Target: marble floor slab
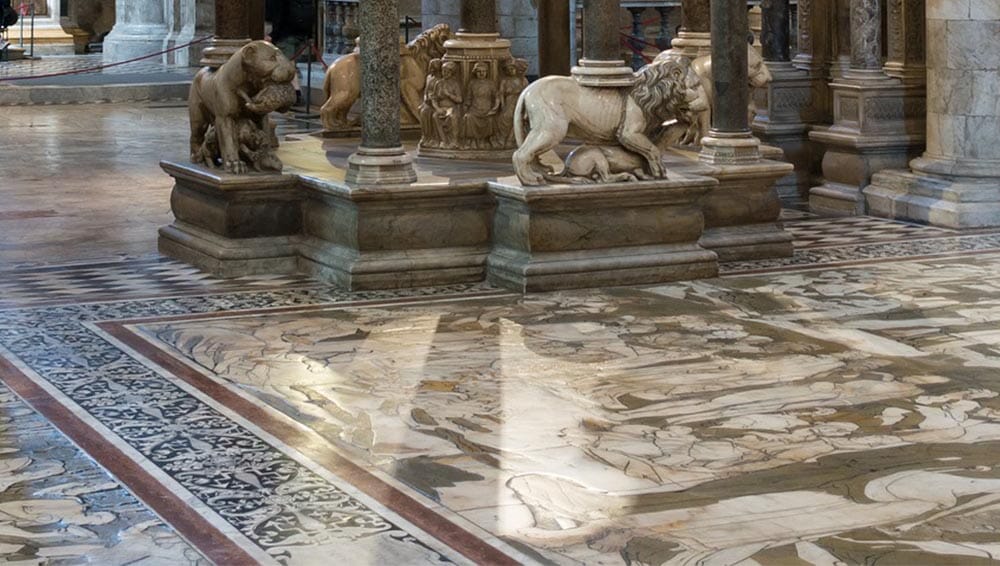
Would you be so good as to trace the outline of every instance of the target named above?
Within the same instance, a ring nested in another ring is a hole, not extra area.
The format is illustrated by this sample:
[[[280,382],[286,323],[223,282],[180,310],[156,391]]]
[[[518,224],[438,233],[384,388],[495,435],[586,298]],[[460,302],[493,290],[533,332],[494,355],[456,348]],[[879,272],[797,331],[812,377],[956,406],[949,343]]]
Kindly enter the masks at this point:
[[[574,564],[970,563],[1000,559],[1000,387],[991,378],[1000,366],[1000,254],[988,256],[894,263],[861,269],[746,276],[650,288],[450,300],[414,305],[365,305],[273,314],[263,313],[131,324],[132,331],[273,415],[307,426],[333,450],[396,479],[429,505],[437,504],[541,562]]]

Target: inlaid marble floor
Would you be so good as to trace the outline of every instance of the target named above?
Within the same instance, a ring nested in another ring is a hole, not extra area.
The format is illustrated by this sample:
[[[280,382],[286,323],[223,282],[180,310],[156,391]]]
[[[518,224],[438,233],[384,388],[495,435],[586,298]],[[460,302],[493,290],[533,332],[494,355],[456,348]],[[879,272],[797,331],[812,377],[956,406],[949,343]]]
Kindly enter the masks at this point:
[[[113,127],[148,122],[175,148],[176,110],[111,107],[91,112],[53,110],[0,119],[0,127],[26,129],[25,146],[54,151],[36,164],[18,163],[0,189],[0,316],[0,561],[22,564],[484,564],[709,565],[974,564],[1000,561],[1000,232],[963,233],[868,218],[833,220],[789,212],[785,225],[797,240],[794,258],[724,264],[720,279],[655,286],[519,296],[483,285],[352,294],[299,276],[219,280],[156,255],[152,243],[169,188],[147,161],[159,151],[156,140],[131,146]],[[89,159],[101,164],[93,182],[121,178],[96,194],[51,184],[49,167],[79,182]],[[120,136],[119,146],[88,147],[87,128],[104,141]],[[130,216],[124,200],[144,202]],[[42,132],[46,127],[66,134],[62,141]]]

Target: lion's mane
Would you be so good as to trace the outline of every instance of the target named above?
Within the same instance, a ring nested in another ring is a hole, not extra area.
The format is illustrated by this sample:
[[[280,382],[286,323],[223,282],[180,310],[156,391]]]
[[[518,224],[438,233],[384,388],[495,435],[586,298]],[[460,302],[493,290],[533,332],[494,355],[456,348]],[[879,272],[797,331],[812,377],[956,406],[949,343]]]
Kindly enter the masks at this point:
[[[636,81],[629,94],[645,115],[648,127],[651,131],[667,120],[688,114],[688,106],[686,94],[688,73],[690,69],[690,63],[685,59],[670,59],[649,64],[635,73]]]

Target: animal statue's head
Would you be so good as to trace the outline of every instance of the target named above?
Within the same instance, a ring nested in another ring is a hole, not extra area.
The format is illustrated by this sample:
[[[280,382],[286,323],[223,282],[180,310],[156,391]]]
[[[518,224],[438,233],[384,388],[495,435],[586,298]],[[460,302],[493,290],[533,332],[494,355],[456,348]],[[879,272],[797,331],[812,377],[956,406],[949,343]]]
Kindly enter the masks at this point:
[[[244,72],[250,81],[258,85],[262,85],[270,83],[290,83],[296,75],[296,68],[279,49],[267,41],[258,40],[253,41],[242,47],[238,53]]]
[[[636,82],[630,94],[637,104],[651,119],[649,126],[654,127],[669,119],[682,117],[708,108],[708,100],[700,79],[691,67],[689,59],[683,58],[672,58],[661,60],[645,66],[636,73]]]
[[[760,53],[752,46],[748,46],[748,70],[749,80],[752,86],[756,88],[760,88],[765,86],[771,82],[772,76]]]
[[[450,25],[441,23],[436,25],[420,34],[407,45],[410,54],[415,56],[420,55],[428,60],[441,57],[445,54],[445,49],[444,44],[451,36]]]

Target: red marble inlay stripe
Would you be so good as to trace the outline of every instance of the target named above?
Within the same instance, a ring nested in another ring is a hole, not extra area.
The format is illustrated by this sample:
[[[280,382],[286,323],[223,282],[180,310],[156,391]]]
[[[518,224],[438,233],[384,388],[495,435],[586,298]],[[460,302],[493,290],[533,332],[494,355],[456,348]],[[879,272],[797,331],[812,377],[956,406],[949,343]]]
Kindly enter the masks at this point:
[[[0,356],[0,380],[53,425],[116,478],[198,550],[216,564],[244,566],[258,562],[214,526],[102,435],[93,430],[90,426],[6,359]]]
[[[516,565],[518,562],[480,538],[441,516],[407,494],[386,483],[363,468],[336,453],[325,440],[321,440],[268,410],[247,400],[223,385],[212,380],[151,344],[119,322],[102,322],[97,325],[107,333],[208,396],[305,455],[313,461],[365,493],[426,532],[476,563],[496,565]]]

